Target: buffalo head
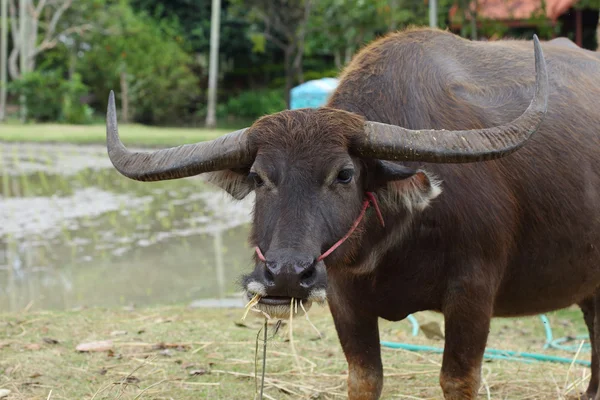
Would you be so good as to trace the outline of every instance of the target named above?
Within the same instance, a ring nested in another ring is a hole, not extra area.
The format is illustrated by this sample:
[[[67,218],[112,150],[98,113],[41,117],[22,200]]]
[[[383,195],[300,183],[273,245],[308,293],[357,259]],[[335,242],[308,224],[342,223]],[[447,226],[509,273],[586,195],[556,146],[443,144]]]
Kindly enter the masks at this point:
[[[369,240],[369,235],[385,229],[385,212],[382,219],[375,199],[389,197],[389,191],[406,191],[402,195],[418,200],[410,204],[425,204],[438,193],[428,174],[390,161],[415,161],[435,163],[462,163],[498,159],[519,149],[539,127],[546,113],[548,92],[546,66],[538,39],[534,37],[536,77],[536,91],[530,105],[520,117],[505,125],[490,128],[460,131],[432,130],[410,130],[397,126],[365,120],[362,116],[333,108],[305,109],[281,112],[261,118],[250,127],[226,135],[214,140],[146,153],[128,151],[120,141],[117,128],[114,94],[110,96],[107,118],[108,155],[116,169],[129,178],[142,181],[155,181],[182,178],[204,173],[210,174],[208,179],[238,200],[255,191],[255,203],[250,241],[256,249],[254,270],[242,280],[249,299],[258,293],[261,297],[257,307],[273,317],[288,316],[292,298],[302,301],[304,308],[326,299],[326,270],[352,265],[361,241]],[[365,234],[366,226],[374,231]]]

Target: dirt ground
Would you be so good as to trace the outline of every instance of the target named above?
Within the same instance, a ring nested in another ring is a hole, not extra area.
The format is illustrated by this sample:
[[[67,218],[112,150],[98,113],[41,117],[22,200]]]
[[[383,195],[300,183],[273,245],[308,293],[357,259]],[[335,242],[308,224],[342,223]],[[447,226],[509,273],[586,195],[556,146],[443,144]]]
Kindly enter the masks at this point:
[[[183,305],[137,309],[87,309],[62,312],[24,312],[16,314],[0,314],[0,397],[11,400],[62,399],[256,399],[262,368],[262,341],[256,342],[262,322],[253,316],[240,323],[244,309],[189,309]],[[294,318],[291,342],[289,322],[282,324],[275,336],[275,325],[269,324],[268,333],[264,399],[329,399],[346,398],[347,366],[327,308],[316,306],[308,314],[318,333],[304,317]],[[483,371],[483,382],[479,398],[487,399],[568,399],[585,389],[589,376],[589,368],[577,364],[496,360],[486,360]],[[441,399],[442,395],[438,382],[442,354],[398,350],[382,347],[385,375],[383,399]],[[589,361],[589,349],[577,352],[543,349],[545,339],[543,322],[537,317],[493,320],[488,348],[531,352]],[[381,340],[442,347],[444,340],[434,333],[438,327],[443,331],[443,317],[433,313],[420,313],[414,316],[424,328],[413,338],[409,321],[394,322],[380,321]],[[573,308],[548,315],[555,337],[587,334],[579,309]]]

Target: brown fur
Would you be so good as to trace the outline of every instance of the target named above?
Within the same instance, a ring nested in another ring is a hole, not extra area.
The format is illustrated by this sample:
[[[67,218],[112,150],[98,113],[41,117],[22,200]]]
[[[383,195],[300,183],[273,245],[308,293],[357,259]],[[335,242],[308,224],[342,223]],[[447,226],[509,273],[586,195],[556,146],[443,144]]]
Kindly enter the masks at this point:
[[[530,41],[472,42],[440,30],[412,29],[383,37],[363,49],[344,70],[337,90],[323,109],[287,111],[263,118],[251,127],[252,145],[259,149],[253,168],[263,174],[267,183],[257,190],[251,242],[270,252],[285,250],[315,258],[343,235],[359,213],[365,189],[377,192],[386,224],[384,229],[370,213],[355,234],[325,260],[329,304],[351,373],[349,379],[349,399],[378,399],[382,376],[377,319],[401,320],[411,313],[428,309],[443,312],[446,322],[446,345],[440,381],[446,399],[474,399],[479,388],[479,373],[491,317],[533,315],[581,303],[592,338],[598,336],[598,291],[600,283],[600,200],[600,61],[586,52],[547,42],[542,45],[548,68],[550,87],[547,116],[538,131],[522,149],[501,160],[469,164],[396,163],[415,170],[413,176],[401,178],[397,171],[382,179],[380,161],[361,159],[352,154],[352,139],[361,133],[363,120],[394,124],[413,129],[465,129],[484,128],[507,123],[524,112],[534,93],[534,51]],[[351,163],[357,172],[349,186],[331,183],[342,166]],[[596,347],[588,396],[593,399],[598,390],[598,360]],[[262,279],[264,265],[258,261],[251,279]],[[250,168],[238,172],[240,183]],[[433,190],[440,179],[443,192]],[[252,190],[247,182],[240,194]]]

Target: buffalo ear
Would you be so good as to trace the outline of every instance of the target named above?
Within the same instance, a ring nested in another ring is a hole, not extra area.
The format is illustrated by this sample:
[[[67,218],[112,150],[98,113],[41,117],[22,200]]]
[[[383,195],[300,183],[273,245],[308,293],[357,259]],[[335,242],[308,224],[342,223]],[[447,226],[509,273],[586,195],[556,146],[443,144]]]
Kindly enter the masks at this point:
[[[217,171],[206,174],[208,182],[224,190],[237,200],[243,200],[254,188],[254,184],[248,180],[249,167],[248,169],[238,169],[234,170],[230,169]]]
[[[413,169],[403,165],[381,160],[375,160],[375,164],[371,166],[367,184],[367,190],[372,191],[376,191],[382,202],[386,203],[392,207],[401,207],[409,212],[422,211],[430,205],[431,201],[438,197],[441,193],[441,182],[432,174],[423,170]]]
[[[367,181],[367,191],[373,191],[386,186],[390,182],[405,180],[414,176],[418,171],[415,169],[410,168],[403,165],[383,160],[374,160],[374,163],[369,170]]]

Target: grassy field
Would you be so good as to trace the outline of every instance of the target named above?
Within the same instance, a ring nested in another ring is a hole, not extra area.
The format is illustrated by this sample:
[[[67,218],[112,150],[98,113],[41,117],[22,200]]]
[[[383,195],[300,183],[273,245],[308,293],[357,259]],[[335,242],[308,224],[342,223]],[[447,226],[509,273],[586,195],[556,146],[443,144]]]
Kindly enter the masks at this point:
[[[31,142],[89,144],[106,144],[106,128],[104,124],[85,125],[39,124],[29,124],[9,123],[0,125],[0,141],[11,142]],[[121,138],[126,145],[145,146],[153,147],[160,146],[171,146],[213,139],[235,129],[221,129],[187,128],[161,128],[134,124],[118,126]]]
[[[255,399],[255,349],[257,335],[262,324],[255,316],[240,324],[243,309],[189,309],[183,306],[169,306],[138,309],[89,309],[61,312],[26,312],[0,315],[0,393],[9,393],[6,399],[17,400],[78,399]],[[293,320],[293,340],[289,341],[290,323],[284,324],[273,338],[274,326],[270,326],[266,360],[265,399],[331,399],[346,398],[346,364],[327,308],[316,307],[308,313],[322,338],[302,316]],[[576,365],[539,362],[527,363],[491,360],[484,364],[483,383],[479,398],[486,399],[570,399],[587,385],[590,369]],[[442,397],[438,382],[441,355],[383,348],[385,371],[384,399],[438,399]],[[488,347],[558,355],[573,358],[575,353],[543,350],[544,329],[538,317],[494,320]],[[443,347],[443,339],[428,339],[422,332],[416,337],[410,336],[411,325],[406,321],[394,323],[382,321],[380,327],[382,340],[395,341]],[[586,334],[578,309],[571,309],[548,315],[556,336]],[[76,350],[78,344],[110,340],[110,346],[101,351],[81,352]],[[416,316],[420,323],[444,321],[438,314],[419,312]],[[260,342],[257,368],[260,381],[262,343]],[[589,352],[583,352],[577,358],[589,361]]]

